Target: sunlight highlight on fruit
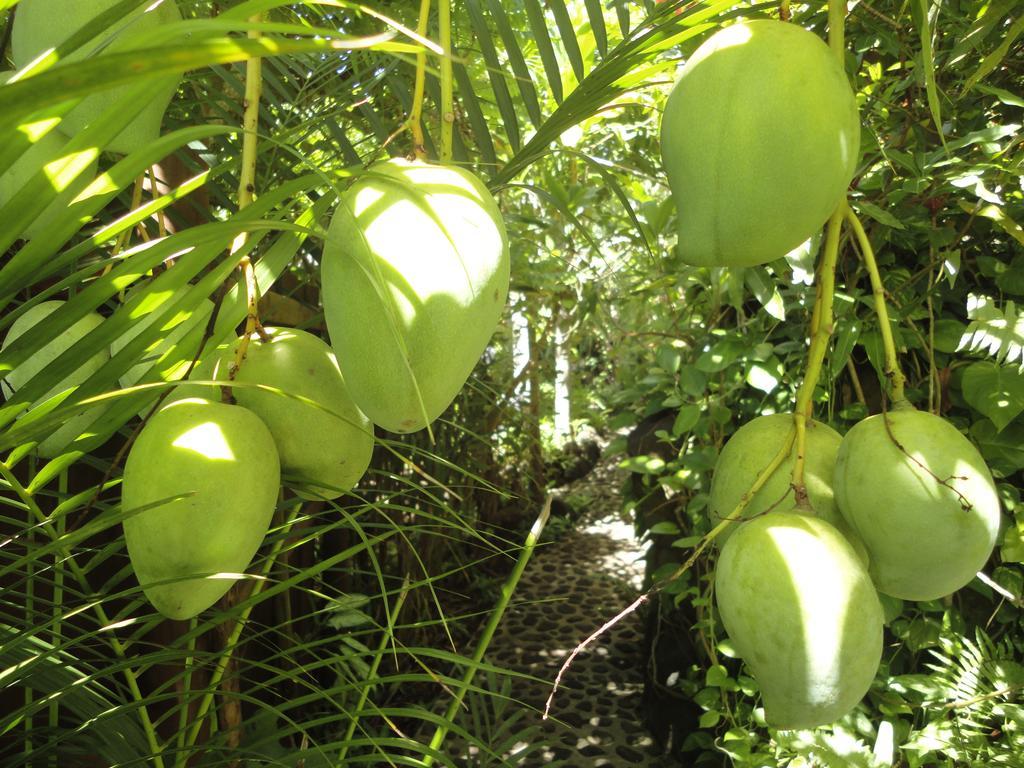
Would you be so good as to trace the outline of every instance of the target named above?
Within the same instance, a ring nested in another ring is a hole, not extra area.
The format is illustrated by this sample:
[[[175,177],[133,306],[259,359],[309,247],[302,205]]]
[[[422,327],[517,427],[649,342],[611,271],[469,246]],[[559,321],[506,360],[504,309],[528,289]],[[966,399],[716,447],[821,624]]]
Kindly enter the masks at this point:
[[[220,427],[211,421],[191,428],[173,441],[172,446],[197,453],[207,459],[214,460],[235,460],[235,455],[231,448]]]
[[[678,209],[678,254],[684,262],[699,266],[741,267],[762,264],[782,257],[820,229],[842,199],[854,172],[859,142],[859,119],[856,101],[845,74],[824,42],[815,34],[796,25],[763,19],[729,25],[704,42],[685,64],[665,108],[661,128],[661,150],[673,198]]]
[[[357,405],[376,424],[392,432],[407,433],[427,427],[448,407],[467,379],[492,336],[504,309],[509,287],[510,263],[507,234],[498,206],[480,179],[459,167],[393,159],[370,167],[342,197],[331,222],[322,260],[323,304],[326,323],[342,374]]]
[[[240,574],[245,570],[266,534],[274,512],[280,481],[279,461],[272,436],[261,420],[246,408],[198,398],[186,398],[162,409],[146,423],[127,456],[122,487],[122,509],[133,513],[122,522],[133,570],[148,599],[163,616],[176,619],[189,619],[212,605],[230,588],[234,578],[207,579],[208,574]]]
[[[866,693],[880,661],[882,646],[882,610],[875,590],[862,563],[852,547],[835,528],[823,520],[788,512],[770,512],[740,526],[722,549],[715,575],[715,592],[723,624],[738,651],[751,670],[765,699],[765,718],[771,726],[784,729],[809,728],[833,722],[848,713]]]
[[[929,600],[943,597],[967,585],[987,561],[994,548],[1000,526],[1000,503],[991,473],[976,447],[949,422],[929,412],[903,408],[867,418],[854,426],[842,441],[836,460],[835,493],[840,512],[862,539],[871,557],[871,573],[881,593],[908,600]]]

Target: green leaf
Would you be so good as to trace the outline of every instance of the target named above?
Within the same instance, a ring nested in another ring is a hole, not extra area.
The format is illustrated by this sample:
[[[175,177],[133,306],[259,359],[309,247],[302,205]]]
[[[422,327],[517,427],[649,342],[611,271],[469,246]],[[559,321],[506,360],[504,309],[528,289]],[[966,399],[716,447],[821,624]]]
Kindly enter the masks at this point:
[[[760,304],[764,307],[768,314],[780,321],[785,321],[785,308],[784,303],[774,281],[768,274],[767,270],[763,267],[755,267],[744,270],[744,276],[746,284]]]
[[[934,325],[934,350],[950,354],[955,352],[958,347],[966,329],[966,325],[952,318],[937,319]]]
[[[680,409],[674,422],[672,432],[674,437],[678,437],[694,428],[700,419],[701,409],[698,405],[684,405]]]
[[[928,105],[937,132],[941,141],[945,146],[945,138],[943,130],[936,77],[936,71],[932,41],[932,33],[929,22],[928,0],[917,0],[915,19],[918,25],[920,46],[920,65],[923,72]],[[936,16],[940,9],[936,5]]]
[[[1013,43],[1024,31],[1024,13],[1015,21],[1006,34],[999,46],[982,60],[977,69],[965,83],[962,90],[964,94],[981,80],[997,68],[1009,52]]]
[[[958,350],[985,351],[999,363],[1012,363],[1024,359],[1024,315],[1018,316],[1014,301],[1008,301],[1001,310],[990,297],[972,294],[968,299],[968,317],[970,322],[961,339]]]
[[[500,62],[494,42],[494,38],[489,29],[478,0],[466,0],[465,6],[476,37],[476,43],[479,47],[484,61],[487,67],[487,73],[509,142],[513,150],[518,152],[521,145],[520,131],[514,104],[505,79],[506,73]]]
[[[999,431],[991,421],[984,419],[971,424],[970,434],[981,450],[982,454],[994,472],[1009,475],[1024,468],[1024,424],[1012,423]]]
[[[1024,246],[1024,228],[1008,215],[1002,207],[993,204],[984,206],[977,204],[973,205],[965,201],[959,201],[960,208],[971,214],[987,218],[993,221],[1020,244]]]
[[[966,401],[995,424],[997,431],[1001,431],[1024,410],[1024,375],[1017,370],[991,362],[977,362],[968,367],[963,374],[962,391]]]
[[[516,35],[512,28],[502,4],[499,0],[487,0],[490,16],[494,21],[500,36],[521,96],[527,112],[535,126],[539,125],[543,120],[536,90]]]
[[[750,365],[747,371],[746,378],[747,383],[756,388],[768,394],[774,391],[780,385],[783,374],[782,364],[775,360],[775,365],[764,363],[754,363]]]
[[[1007,269],[998,275],[995,282],[998,288],[1004,292],[1017,295],[1024,295],[1024,255],[1017,255],[1013,260]]]
[[[604,20],[602,5],[600,0],[585,0],[585,3],[590,23],[596,42],[598,51],[602,57],[606,56],[608,51],[608,40],[606,26]]]
[[[714,373],[722,371],[738,360],[747,350],[747,346],[744,342],[734,339],[725,339],[711,343],[710,348],[701,353],[695,364],[697,370],[706,373]]]
[[[711,728],[717,725],[721,719],[721,714],[716,710],[709,710],[702,714],[699,720],[699,728]]]
[[[890,212],[864,199],[859,199],[854,202],[854,207],[857,211],[862,213],[880,223],[892,228],[902,230],[906,229],[905,225],[901,222]]]
[[[694,366],[690,365],[684,365],[679,371],[679,382],[681,390],[686,394],[692,397],[701,397],[705,394],[707,386],[707,376]]]
[[[564,98],[561,71],[546,23],[543,9],[539,0],[525,0],[525,8],[534,42],[537,46],[544,68],[547,79],[547,84],[551,91],[555,102],[560,104]]]
[[[1000,551],[1000,557],[1004,563],[1024,563],[1024,538],[1018,525],[1009,525],[1002,540]]]
[[[675,523],[667,521],[663,521],[655,524],[648,529],[650,534],[655,535],[676,535],[680,533],[678,526]]]
[[[567,56],[578,81],[582,83],[585,77],[585,69],[582,54],[577,40],[575,27],[566,6],[562,0],[548,0],[548,6],[553,15]]]

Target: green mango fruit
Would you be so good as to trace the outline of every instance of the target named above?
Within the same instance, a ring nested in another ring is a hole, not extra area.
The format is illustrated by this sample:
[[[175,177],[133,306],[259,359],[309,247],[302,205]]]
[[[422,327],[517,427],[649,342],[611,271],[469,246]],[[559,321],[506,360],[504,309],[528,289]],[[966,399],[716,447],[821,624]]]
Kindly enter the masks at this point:
[[[80,319],[7,375],[3,383],[4,394],[15,392],[27,383],[48,365],[102,323],[104,318],[97,313],[90,313]],[[60,454],[66,446],[83,433],[101,414],[103,408],[91,408],[85,412],[72,418],[39,443],[36,450],[42,458],[53,458]],[[104,350],[90,358],[74,371],[69,373],[52,386],[45,394],[33,403],[33,407],[82,383],[103,366],[109,358],[108,352]],[[43,301],[29,309],[12,323],[1,349],[6,348],[16,339],[44,320],[67,302],[59,300]]]
[[[722,623],[735,647],[752,672],[763,696],[767,724],[780,729],[810,728],[834,722],[852,710],[869,689],[881,659],[883,632],[883,611],[871,580],[853,548],[836,528],[817,518],[789,511],[768,513],[741,525],[721,550],[715,573],[715,592]]]
[[[65,157],[64,150],[67,138],[57,130],[50,130],[21,155],[0,177],[0,208],[6,205],[35,174],[55,161]],[[74,199],[94,178],[98,163],[94,159],[86,169],[70,181],[62,174],[55,176],[49,173],[52,186],[65,186],[56,196],[53,202],[48,205],[21,234],[22,239],[29,240],[48,230],[50,224],[58,213],[67,208]],[[0,71],[0,84],[5,84],[14,73]]]
[[[238,404],[253,411],[267,424],[273,436],[284,472],[298,475],[303,481],[298,492],[308,498],[333,499],[352,489],[368,468],[374,444],[372,424],[352,400],[331,347],[315,335],[296,329],[266,327],[269,342],[263,342],[254,334],[235,380],[240,384],[260,384],[309,399],[321,408],[284,395],[246,386],[234,387],[232,392]],[[235,349],[231,346],[222,353],[215,370],[215,378],[227,380]]]
[[[954,426],[937,415],[907,407],[870,417],[853,426],[840,445],[835,468],[835,495],[841,513],[862,540],[871,558],[870,572],[880,593],[907,600],[928,600],[943,597],[966,585],[987,562],[996,542],[1000,519],[999,500],[992,476],[979,451]]]
[[[20,0],[12,31],[12,58],[19,69],[28,65],[41,54],[60,45],[102,13],[116,5],[119,0]],[[67,57],[66,61],[80,61],[99,51],[122,51],[133,47],[131,41],[124,43],[122,35],[131,35],[183,19],[174,0],[164,0],[150,10],[150,4],[143,4],[123,17],[114,25]],[[162,120],[182,78],[178,74],[153,78],[150,101],[106,147],[114,152],[129,153],[147,145],[159,136]],[[88,96],[63,118],[58,128],[66,135],[73,136],[95,121],[103,112],[123,102],[129,86],[118,86]]]
[[[329,228],[322,260],[322,300],[330,339],[352,398],[373,422],[390,431],[406,434],[426,427],[446,409],[466,381],[494,333],[507,299],[510,271],[508,240],[500,211],[482,181],[462,168],[394,159],[371,166],[342,196]]]
[[[280,469],[274,441],[268,429],[256,415],[244,407],[195,398],[178,401],[160,410],[148,421],[128,453],[122,487],[122,507],[129,516],[122,522],[132,567],[148,599],[161,614],[170,619],[190,619],[215,603],[247,568],[270,527],[279,489]]]
[[[793,414],[762,415],[741,426],[727,442],[721,452],[714,469],[708,510],[711,525],[715,526],[732,514],[743,495],[747,493],[763,470],[770,464],[795,428]],[[807,424],[804,481],[810,503],[818,517],[844,530],[846,526],[835,504],[832,485],[835,462],[842,436],[823,422],[811,421]],[[790,508],[795,502],[791,484],[796,455],[795,440],[790,453],[746,506],[741,517],[747,520],[770,510]],[[733,525],[721,531],[716,540],[722,546],[739,526]]]
[[[842,67],[822,39],[797,25],[772,19],[735,23],[712,35],[687,61],[665,107],[661,128],[661,152],[678,213],[678,254],[683,261],[698,266],[743,267],[780,259],[816,232],[841,203],[854,172],[859,150],[859,118],[855,98]]]

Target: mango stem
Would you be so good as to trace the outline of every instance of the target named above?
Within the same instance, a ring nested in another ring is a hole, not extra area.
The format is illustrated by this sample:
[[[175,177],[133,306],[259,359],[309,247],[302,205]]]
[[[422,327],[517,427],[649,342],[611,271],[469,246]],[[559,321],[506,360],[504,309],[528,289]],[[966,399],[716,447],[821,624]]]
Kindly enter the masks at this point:
[[[450,162],[453,155],[453,139],[455,118],[453,88],[452,49],[451,6],[451,0],[439,0],[438,11],[438,20],[440,40],[442,51],[440,66],[441,100],[441,140],[440,161],[445,162]]]
[[[885,298],[885,292],[871,243],[858,217],[849,206],[845,205],[845,217],[852,228],[858,241],[864,265],[869,274],[885,357],[885,374],[891,389],[891,398],[894,404],[898,404],[906,400],[904,389],[906,379],[899,365]]]
[[[806,455],[806,431],[807,419],[811,417],[813,394],[819,381],[833,326],[833,306],[836,265],[838,258],[840,232],[846,206],[845,200],[835,211],[828,222],[823,256],[819,266],[817,295],[811,321],[811,336],[806,373],[798,393],[794,412],[796,455],[792,476],[792,482],[798,507],[806,507],[808,502],[804,478]]]
[[[243,121],[243,139],[240,176],[238,191],[238,211],[243,210],[253,202],[255,195],[258,149],[258,138],[260,103],[263,89],[262,58],[252,58],[246,61],[246,74]],[[258,317],[259,292],[253,265],[249,255],[243,255],[238,262],[246,288],[247,310],[245,331],[238,343],[232,363],[229,367],[228,380],[234,381],[246,356],[251,337],[255,332],[265,342],[267,337]],[[240,232],[233,243],[231,253],[236,254],[243,248],[248,238],[248,232]],[[230,386],[224,386],[222,390],[222,400],[227,403],[234,403]],[[261,36],[258,29],[250,29],[247,38],[257,39]],[[262,13],[250,18],[250,22],[257,23],[262,20]]]
[[[413,103],[410,113],[409,122],[413,140],[413,152],[416,159],[421,160],[426,157],[425,140],[422,124],[422,117],[426,70],[426,50],[422,47],[416,55],[416,71],[414,84]],[[421,0],[417,32],[420,38],[424,38],[428,33],[429,15],[432,0]],[[448,0],[440,0],[443,4]]]

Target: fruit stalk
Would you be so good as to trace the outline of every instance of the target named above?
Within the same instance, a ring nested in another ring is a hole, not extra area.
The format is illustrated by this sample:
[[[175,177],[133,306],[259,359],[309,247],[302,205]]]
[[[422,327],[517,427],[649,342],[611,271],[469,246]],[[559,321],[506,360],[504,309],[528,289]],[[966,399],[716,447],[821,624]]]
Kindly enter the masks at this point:
[[[440,158],[441,162],[451,162],[453,154],[453,134],[455,118],[453,92],[451,9],[451,0],[439,0],[438,17],[440,40],[442,51],[440,65],[441,108],[441,143]]]
[[[514,568],[503,586],[498,602],[491,614],[478,643],[461,682],[445,713],[442,723],[453,723],[463,701],[510,600],[539,540],[549,517],[551,508],[551,498],[549,494],[538,517],[530,530]],[[430,751],[439,750],[448,732],[448,727],[441,723],[437,728],[429,746]],[[433,754],[429,753],[423,757],[423,765],[428,768],[434,764]]]
[[[244,99],[243,138],[240,178],[238,192],[238,210],[242,211],[254,201],[256,178],[260,103],[263,89],[262,58],[249,58],[246,63],[246,78]],[[244,360],[252,333],[258,333],[261,339],[265,337],[258,316],[259,293],[253,265],[248,255],[244,255],[239,262],[246,288],[247,300],[247,313],[245,330],[236,349],[234,361],[229,368],[229,380],[233,381]],[[237,253],[247,241],[248,233],[243,231],[236,238],[232,246],[232,253]],[[222,391],[223,402],[232,403],[230,387],[224,387]],[[258,29],[249,29],[248,39],[257,39],[261,36]],[[262,20],[262,15],[256,15],[250,18],[250,22],[257,23]]]
[[[841,63],[844,59],[845,51],[844,27],[847,10],[847,0],[829,0],[828,9],[828,45]]]
[[[870,279],[885,357],[885,373],[890,385],[892,403],[897,404],[905,401],[904,387],[906,379],[899,365],[885,298],[885,291],[872,247],[859,218],[849,206],[845,205],[845,217],[852,228],[860,246],[861,254]]]
[[[811,339],[805,376],[797,395],[794,419],[796,430],[795,436],[797,452],[793,470],[793,485],[798,508],[808,504],[804,478],[806,443],[806,426],[812,407],[813,394],[819,379],[832,332],[835,273],[838,255],[840,231],[846,205],[844,201],[828,221],[824,253],[819,268],[817,296],[811,322]]]
[[[100,603],[95,601],[93,608],[101,628],[109,637],[110,644],[115,654],[125,665],[122,671],[133,700],[138,706],[139,716],[155,768],[164,768],[162,752],[153,723],[150,717],[134,671],[129,664],[125,647],[110,627],[112,622]],[[5,462],[0,462],[0,475],[26,506],[45,534],[56,544],[61,538],[50,519],[41,509],[33,496],[21,484]],[[55,553],[71,572],[82,588],[83,594],[92,594],[86,574],[67,548],[58,544]]]
[[[426,50],[421,48],[416,57],[417,65],[414,86],[413,102],[409,119],[410,127],[413,139],[413,152],[416,159],[421,160],[426,157],[425,142],[422,124],[422,116],[426,69]],[[420,38],[425,38],[427,34],[431,0],[421,0],[417,32]],[[441,0],[443,5],[445,0]]]
[[[793,485],[797,506],[802,508],[808,504],[804,478],[806,446],[806,423],[811,414],[811,400],[819,379],[833,324],[832,306],[834,295],[835,270],[837,262],[840,230],[845,211],[848,207],[845,198],[829,219],[823,258],[819,268],[818,289],[811,322],[811,340],[805,377],[797,396],[797,401],[794,413],[797,452],[793,470]],[[828,38],[830,48],[842,65],[844,54],[844,31],[846,0],[830,0]]]

